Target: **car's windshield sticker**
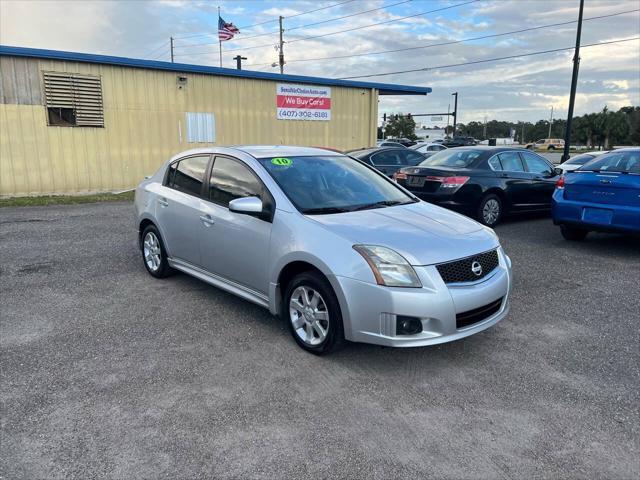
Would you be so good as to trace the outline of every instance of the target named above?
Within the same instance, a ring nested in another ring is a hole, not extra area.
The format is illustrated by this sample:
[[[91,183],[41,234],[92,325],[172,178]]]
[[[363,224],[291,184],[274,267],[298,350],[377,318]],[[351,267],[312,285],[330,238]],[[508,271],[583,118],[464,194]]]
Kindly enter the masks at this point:
[[[279,157],[275,157],[277,158],[272,158],[271,162],[273,165],[280,166],[288,166],[292,165],[292,160],[289,158]]]

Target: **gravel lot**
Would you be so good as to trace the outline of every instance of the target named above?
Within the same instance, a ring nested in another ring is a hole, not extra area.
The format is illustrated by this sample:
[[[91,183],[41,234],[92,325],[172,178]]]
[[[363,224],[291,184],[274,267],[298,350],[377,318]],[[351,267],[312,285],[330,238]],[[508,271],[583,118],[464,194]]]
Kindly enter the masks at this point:
[[[334,356],[318,358],[299,350],[281,324],[262,309],[182,274],[158,281],[146,274],[136,247],[130,203],[0,209],[1,364],[0,393],[2,409],[0,471],[1,478],[285,478],[638,478],[640,448],[639,393],[640,240],[606,235],[592,235],[582,244],[567,243],[546,217],[513,220],[496,229],[512,259],[516,276],[510,316],[492,329],[455,343],[418,349],[389,349],[353,343]]]

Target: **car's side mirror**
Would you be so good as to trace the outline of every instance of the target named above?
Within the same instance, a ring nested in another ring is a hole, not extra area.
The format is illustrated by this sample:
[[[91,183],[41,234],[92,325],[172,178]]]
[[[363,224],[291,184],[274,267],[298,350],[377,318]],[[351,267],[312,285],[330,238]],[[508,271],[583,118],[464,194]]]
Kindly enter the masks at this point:
[[[558,176],[563,174],[564,173],[563,169],[559,168],[560,167],[555,167],[552,172],[550,176]]]
[[[256,215],[262,213],[263,209],[263,204],[260,198],[256,197],[240,197],[242,198],[237,198],[229,202],[229,210],[233,212],[244,214],[252,215]]]

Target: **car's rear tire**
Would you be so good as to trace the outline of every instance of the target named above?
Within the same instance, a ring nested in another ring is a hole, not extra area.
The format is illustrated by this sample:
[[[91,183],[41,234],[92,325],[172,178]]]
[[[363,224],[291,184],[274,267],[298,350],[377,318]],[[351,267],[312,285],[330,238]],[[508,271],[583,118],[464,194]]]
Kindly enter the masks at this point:
[[[320,355],[335,351],[345,343],[344,336],[343,321],[337,297],[327,279],[318,272],[308,271],[297,275],[288,283],[283,300],[282,314],[295,341],[303,349],[314,354]]]
[[[482,198],[478,209],[477,216],[478,220],[485,225],[492,227],[498,224],[502,217],[503,213],[503,201],[495,194],[489,194]]]
[[[157,278],[164,278],[172,274],[175,271],[168,265],[166,250],[161,236],[157,228],[153,225],[148,225],[142,232],[140,246],[144,265],[149,274]]]
[[[566,240],[573,241],[581,241],[585,239],[589,232],[587,230],[574,227],[570,227],[565,225],[561,225],[560,230],[562,235]]]

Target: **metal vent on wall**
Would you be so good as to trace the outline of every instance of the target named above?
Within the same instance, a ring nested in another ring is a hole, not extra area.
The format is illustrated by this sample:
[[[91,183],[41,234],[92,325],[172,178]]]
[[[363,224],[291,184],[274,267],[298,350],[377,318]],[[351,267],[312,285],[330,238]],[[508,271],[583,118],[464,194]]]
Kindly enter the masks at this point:
[[[49,111],[50,125],[52,117],[52,112],[62,117],[62,113],[71,111],[72,115],[66,116],[68,126],[104,127],[104,120],[101,79],[99,76],[60,72],[43,72],[45,105]]]

